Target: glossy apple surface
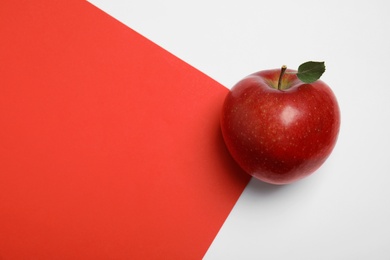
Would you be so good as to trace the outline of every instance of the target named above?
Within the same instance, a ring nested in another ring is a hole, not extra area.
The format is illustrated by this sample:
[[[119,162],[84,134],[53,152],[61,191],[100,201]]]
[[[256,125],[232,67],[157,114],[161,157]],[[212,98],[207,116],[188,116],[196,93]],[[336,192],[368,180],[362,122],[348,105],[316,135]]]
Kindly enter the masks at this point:
[[[221,127],[224,140],[229,151],[236,162],[249,174],[265,182],[276,184],[286,184],[291,183],[311,174],[323,164],[333,150],[338,136],[340,124],[340,113],[338,103],[331,89],[323,82],[319,80],[309,84],[301,82],[293,71],[287,70],[282,79],[280,89],[278,89],[278,81],[280,74],[280,69],[261,71],[250,75],[239,82],[231,89],[224,102],[221,120]]]

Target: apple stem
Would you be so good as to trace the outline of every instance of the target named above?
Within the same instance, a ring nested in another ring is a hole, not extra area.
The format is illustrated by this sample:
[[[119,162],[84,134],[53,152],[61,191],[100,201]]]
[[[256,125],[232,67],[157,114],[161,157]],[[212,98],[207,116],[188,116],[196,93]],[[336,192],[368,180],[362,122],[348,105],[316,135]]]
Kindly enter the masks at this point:
[[[284,64],[281,68],[281,70],[278,82],[278,90],[281,90],[281,86],[282,80],[283,75],[284,75],[287,68],[286,64],[285,66]]]

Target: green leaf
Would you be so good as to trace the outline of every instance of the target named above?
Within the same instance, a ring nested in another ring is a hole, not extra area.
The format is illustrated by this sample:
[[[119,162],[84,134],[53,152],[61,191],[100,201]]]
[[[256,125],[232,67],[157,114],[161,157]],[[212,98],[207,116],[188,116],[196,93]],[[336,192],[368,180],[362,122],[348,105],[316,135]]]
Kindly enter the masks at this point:
[[[323,62],[318,62],[310,61],[304,63],[300,65],[298,69],[297,76],[300,80],[306,83],[312,83],[318,80],[322,75],[325,71],[325,63]]]

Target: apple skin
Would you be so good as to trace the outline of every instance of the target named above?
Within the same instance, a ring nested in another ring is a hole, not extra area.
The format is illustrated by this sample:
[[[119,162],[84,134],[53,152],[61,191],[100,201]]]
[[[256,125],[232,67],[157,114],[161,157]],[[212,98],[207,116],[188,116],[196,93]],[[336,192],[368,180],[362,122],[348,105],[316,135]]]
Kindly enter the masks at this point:
[[[322,165],[331,153],[337,141],[340,125],[340,110],[335,96],[330,88],[323,82],[319,80],[309,84],[300,81],[293,70],[287,70],[282,79],[281,90],[277,88],[280,73],[280,69],[261,71],[248,76],[236,84],[228,94],[224,102],[221,120],[221,129],[226,146],[234,160],[249,174],[265,182],[278,185],[291,183],[310,175]]]

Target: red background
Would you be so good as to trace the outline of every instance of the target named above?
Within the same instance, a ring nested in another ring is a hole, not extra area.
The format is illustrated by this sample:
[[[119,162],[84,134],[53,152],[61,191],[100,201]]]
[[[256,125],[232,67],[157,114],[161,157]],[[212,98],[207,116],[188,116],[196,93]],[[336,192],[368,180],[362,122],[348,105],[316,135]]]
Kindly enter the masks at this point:
[[[223,100],[229,90],[85,1],[6,1],[0,10],[0,191],[0,259],[152,259],[156,258],[177,259],[198,259],[203,256],[250,178],[238,169],[226,152],[219,130],[219,115]]]

